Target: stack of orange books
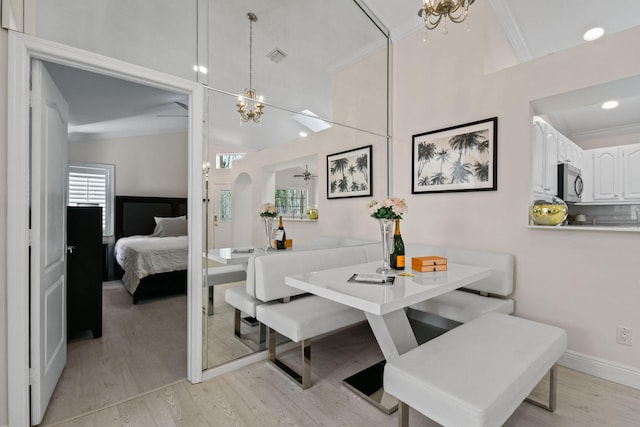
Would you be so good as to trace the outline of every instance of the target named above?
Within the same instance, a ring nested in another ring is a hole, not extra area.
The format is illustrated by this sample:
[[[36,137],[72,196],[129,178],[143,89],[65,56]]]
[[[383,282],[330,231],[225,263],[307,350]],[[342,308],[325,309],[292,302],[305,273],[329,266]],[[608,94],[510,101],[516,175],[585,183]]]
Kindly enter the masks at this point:
[[[430,272],[447,271],[447,258],[436,256],[424,256],[422,257],[412,257],[412,269],[416,271],[423,272]]]

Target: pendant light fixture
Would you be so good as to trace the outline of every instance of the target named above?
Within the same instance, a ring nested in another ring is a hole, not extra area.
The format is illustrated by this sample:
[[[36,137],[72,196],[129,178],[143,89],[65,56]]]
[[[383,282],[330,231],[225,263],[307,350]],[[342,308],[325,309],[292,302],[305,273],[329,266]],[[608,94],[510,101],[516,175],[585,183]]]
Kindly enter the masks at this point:
[[[250,23],[249,64],[249,87],[244,90],[243,95],[239,96],[237,106],[242,121],[247,122],[251,120],[258,124],[261,120],[264,106],[262,96],[257,96],[255,90],[252,85],[252,43],[253,39],[252,34],[252,29],[253,23],[257,21],[257,16],[251,12],[247,14]],[[252,104],[253,108],[249,108],[249,104]]]

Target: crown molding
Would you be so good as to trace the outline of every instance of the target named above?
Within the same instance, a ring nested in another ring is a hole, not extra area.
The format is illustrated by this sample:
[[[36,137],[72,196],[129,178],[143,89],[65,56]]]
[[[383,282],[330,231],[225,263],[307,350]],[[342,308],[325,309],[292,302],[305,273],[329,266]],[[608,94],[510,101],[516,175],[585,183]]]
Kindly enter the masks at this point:
[[[512,12],[506,0],[490,0],[491,6],[492,6],[497,17],[501,24],[505,34],[510,43],[520,62],[525,62],[533,59],[533,56],[519,26],[516,21]]]

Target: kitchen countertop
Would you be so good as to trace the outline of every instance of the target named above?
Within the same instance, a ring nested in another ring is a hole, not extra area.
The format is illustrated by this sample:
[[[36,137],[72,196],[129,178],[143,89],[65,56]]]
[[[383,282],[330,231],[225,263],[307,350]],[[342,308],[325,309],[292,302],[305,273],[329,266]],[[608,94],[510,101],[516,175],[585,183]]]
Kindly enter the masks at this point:
[[[640,232],[640,226],[630,226],[626,225],[622,226],[609,225],[597,225],[586,224],[582,225],[551,226],[531,225],[527,227],[531,229],[544,230],[563,231],[561,230],[570,231],[601,231],[624,232]]]

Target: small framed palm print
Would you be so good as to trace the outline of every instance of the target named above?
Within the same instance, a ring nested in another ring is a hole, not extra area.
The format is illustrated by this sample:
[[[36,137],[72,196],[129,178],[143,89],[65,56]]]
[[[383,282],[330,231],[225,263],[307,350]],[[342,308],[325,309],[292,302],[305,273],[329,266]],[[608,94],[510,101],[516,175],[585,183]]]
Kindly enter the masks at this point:
[[[364,197],[372,195],[372,145],[367,146],[338,153],[327,155],[327,195],[328,199],[346,198],[353,197]]]
[[[497,190],[497,117],[413,135],[412,154],[412,193],[429,193]]]

